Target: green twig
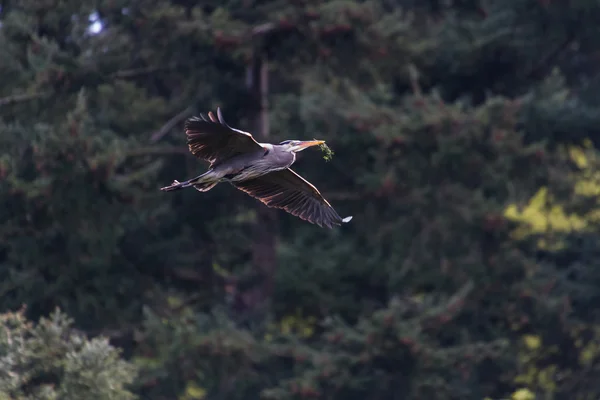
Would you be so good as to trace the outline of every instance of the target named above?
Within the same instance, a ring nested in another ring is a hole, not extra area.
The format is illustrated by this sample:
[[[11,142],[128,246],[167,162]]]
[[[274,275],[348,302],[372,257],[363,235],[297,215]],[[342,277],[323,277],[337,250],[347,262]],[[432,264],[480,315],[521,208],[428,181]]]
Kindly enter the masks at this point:
[[[326,143],[323,143],[319,145],[320,150],[324,152],[325,154],[323,158],[327,161],[329,161],[331,160],[334,153],[329,147]]]

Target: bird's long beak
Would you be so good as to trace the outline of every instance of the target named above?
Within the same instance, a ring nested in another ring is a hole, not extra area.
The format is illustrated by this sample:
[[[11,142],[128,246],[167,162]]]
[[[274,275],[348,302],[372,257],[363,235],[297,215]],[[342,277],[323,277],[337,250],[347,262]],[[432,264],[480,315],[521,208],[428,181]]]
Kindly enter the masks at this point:
[[[304,141],[294,147],[294,151],[301,151],[307,148],[325,143],[325,141],[319,140],[313,140],[311,141]]]

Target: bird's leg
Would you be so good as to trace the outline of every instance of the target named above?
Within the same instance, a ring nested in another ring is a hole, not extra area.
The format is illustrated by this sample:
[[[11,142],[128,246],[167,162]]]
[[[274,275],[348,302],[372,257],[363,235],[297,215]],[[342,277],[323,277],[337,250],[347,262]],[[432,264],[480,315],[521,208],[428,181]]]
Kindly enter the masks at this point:
[[[162,191],[172,191],[182,189],[187,187],[194,186],[197,190],[202,191],[206,191],[213,187],[218,183],[218,179],[213,179],[215,178],[212,170],[210,170],[205,173],[196,177],[183,182],[181,182],[174,180],[172,184],[168,186],[161,188]]]
[[[172,191],[182,189],[185,187],[190,186],[190,181],[180,182],[178,180],[174,180],[172,184],[168,186],[164,187],[159,190],[164,191]]]

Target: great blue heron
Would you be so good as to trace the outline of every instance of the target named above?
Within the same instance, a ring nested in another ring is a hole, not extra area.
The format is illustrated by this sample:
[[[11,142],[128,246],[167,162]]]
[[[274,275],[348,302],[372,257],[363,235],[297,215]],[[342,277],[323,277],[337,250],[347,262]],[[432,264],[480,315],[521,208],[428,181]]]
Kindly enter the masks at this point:
[[[350,221],[352,217],[341,218],[334,209],[313,185],[289,168],[296,161],[296,153],[312,146],[323,144],[324,141],[316,140],[308,141],[286,140],[278,144],[258,143],[250,133],[232,128],[224,121],[220,108],[217,108],[217,119],[211,111],[207,116],[193,117],[187,120],[184,126],[189,149],[193,155],[210,163],[209,170],[203,174],[183,182],[175,181],[169,186],[160,189],[164,191],[171,191],[193,186],[197,190],[203,192],[210,190],[219,182],[227,182],[262,202],[267,206],[282,209],[291,214],[312,223],[330,228]]]

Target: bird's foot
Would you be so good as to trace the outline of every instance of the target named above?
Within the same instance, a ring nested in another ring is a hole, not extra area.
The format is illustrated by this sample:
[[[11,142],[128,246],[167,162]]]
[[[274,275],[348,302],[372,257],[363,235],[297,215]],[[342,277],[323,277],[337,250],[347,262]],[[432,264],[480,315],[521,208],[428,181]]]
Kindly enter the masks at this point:
[[[174,180],[172,184],[168,186],[164,187],[159,190],[163,191],[171,191],[179,189],[183,186],[182,185],[178,180]]]

